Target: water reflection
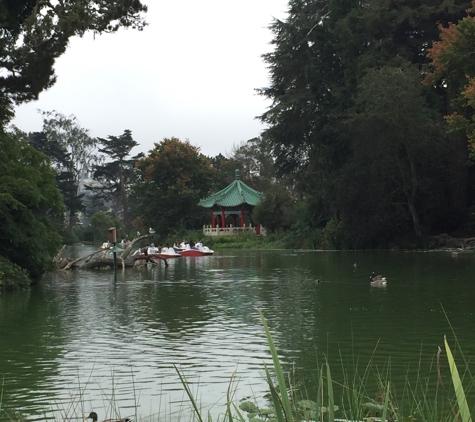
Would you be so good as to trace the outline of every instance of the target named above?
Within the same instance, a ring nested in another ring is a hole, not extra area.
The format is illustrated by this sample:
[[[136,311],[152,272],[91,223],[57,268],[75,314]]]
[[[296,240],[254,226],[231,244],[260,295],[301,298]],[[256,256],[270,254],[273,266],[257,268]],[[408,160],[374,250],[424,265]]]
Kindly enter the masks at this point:
[[[343,382],[343,371],[372,361],[381,369],[390,368],[392,381],[403,386],[407,374],[416,374],[418,366],[423,374],[433,373],[433,360],[444,334],[451,335],[446,313],[467,356],[475,350],[471,340],[473,290],[471,286],[474,257],[457,260],[446,254],[358,252],[225,251],[210,257],[174,259],[166,266],[119,271],[116,278],[109,271],[82,271],[51,274],[39,285],[27,291],[0,296],[0,372],[5,378],[3,408],[20,408],[33,420],[57,414],[72,416],[95,409],[102,418],[113,413],[111,403],[118,404],[121,415],[164,415],[169,419],[178,418],[190,410],[173,365],[180,365],[205,409],[214,404],[214,415],[224,411],[225,396],[232,373],[236,370],[241,378],[236,393],[237,399],[250,395],[264,401],[263,361],[271,361],[257,310],[262,310],[267,319],[286,370],[296,372],[296,377],[304,380],[308,393],[312,394],[318,370],[324,359],[328,359],[335,378]],[[373,270],[388,274],[389,284],[386,289],[371,289],[368,276]],[[373,382],[374,395],[378,384]]]

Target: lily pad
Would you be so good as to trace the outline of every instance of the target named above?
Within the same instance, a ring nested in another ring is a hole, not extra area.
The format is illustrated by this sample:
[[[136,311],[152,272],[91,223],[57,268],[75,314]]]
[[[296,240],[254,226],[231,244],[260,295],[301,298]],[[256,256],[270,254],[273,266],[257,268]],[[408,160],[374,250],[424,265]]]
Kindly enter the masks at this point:
[[[324,406],[320,407],[320,413],[324,413],[328,412],[328,408]],[[339,409],[340,408],[336,405],[334,405],[334,411],[338,411]]]
[[[262,415],[268,416],[271,415],[275,415],[275,409],[273,408],[263,408],[259,410],[259,414]]]
[[[259,409],[255,404],[250,401],[246,401],[242,403],[239,406],[240,409],[249,413],[253,413],[256,414],[260,413]]]
[[[297,406],[302,409],[309,410],[317,410],[317,404],[315,401],[309,400],[302,400],[297,403]]]
[[[318,420],[319,416],[318,414],[317,416],[317,411],[315,410],[306,410],[301,413],[301,416],[304,421],[305,420],[309,421],[310,420],[314,421]]]

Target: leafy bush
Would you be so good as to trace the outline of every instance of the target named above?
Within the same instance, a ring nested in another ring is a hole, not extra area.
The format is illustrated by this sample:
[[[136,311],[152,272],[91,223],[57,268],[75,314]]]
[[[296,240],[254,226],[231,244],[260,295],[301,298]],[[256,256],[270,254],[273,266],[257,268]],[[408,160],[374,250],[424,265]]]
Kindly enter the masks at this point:
[[[74,233],[78,241],[94,242],[94,230],[92,226],[85,226],[87,227],[81,226],[78,226],[74,227]]]
[[[9,290],[13,290],[23,288],[29,286],[31,283],[31,281],[26,270],[23,269],[17,265],[8,260],[7,258],[0,256],[0,292]]]

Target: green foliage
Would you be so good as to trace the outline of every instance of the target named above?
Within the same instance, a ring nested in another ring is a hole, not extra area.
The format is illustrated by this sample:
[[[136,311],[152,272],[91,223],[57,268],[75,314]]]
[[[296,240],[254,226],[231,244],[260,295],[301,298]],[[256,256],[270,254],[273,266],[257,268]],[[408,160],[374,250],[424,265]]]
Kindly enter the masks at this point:
[[[31,281],[28,275],[27,271],[21,268],[4,257],[0,256],[0,294],[4,291],[10,290],[14,290],[25,287],[29,286]]]
[[[282,231],[283,225],[290,225],[291,217],[291,210],[292,202],[289,191],[282,185],[275,183],[266,190],[264,198],[261,203],[255,206],[252,213],[252,218],[255,223],[263,225],[268,230],[271,232],[277,232]]]
[[[55,173],[48,158],[43,154],[37,151],[17,135],[2,133],[0,137],[0,255],[28,271],[29,275],[33,278],[39,277],[51,266],[52,258],[59,250],[61,239],[54,226],[54,220],[64,212],[64,205],[60,191],[56,187]]]
[[[409,385],[408,390],[401,393],[408,406],[406,410],[399,406],[389,380],[385,380],[378,369],[372,374],[374,367],[371,360],[362,372],[354,366],[358,359],[352,359],[352,362],[342,362],[344,378],[343,384],[333,379],[328,359],[319,369],[314,397],[302,397],[302,392],[284,370],[269,327],[261,312],[260,313],[273,365],[264,364],[265,376],[269,389],[268,397],[271,407],[262,407],[248,399],[236,406],[228,392],[224,421],[233,422],[234,418],[241,422],[246,421],[241,412],[247,412],[247,421],[258,422],[272,421],[277,422],[310,421],[365,421],[369,422],[384,421],[400,421],[404,422],[425,421],[457,421],[472,422],[466,393],[452,352],[444,336],[444,341],[448,364],[451,376],[453,390],[449,392],[445,387],[442,396],[436,388],[435,396],[429,397],[429,387],[430,379],[420,379],[415,386]],[[174,366],[199,420],[204,421],[203,409],[196,400],[184,375]],[[380,387],[376,399],[372,399],[366,389],[368,381],[374,374]],[[438,359],[436,383],[441,383],[441,367]],[[473,385],[473,377],[468,370],[469,379],[466,384]],[[350,369],[353,373],[352,379],[348,376]],[[386,372],[386,377],[390,376],[390,372]]]
[[[426,101],[419,71],[412,65],[395,67],[386,66],[376,70],[370,70],[360,83],[355,111],[348,122],[353,129],[352,149],[353,153],[343,168],[338,181],[339,187],[334,196],[334,200],[340,210],[340,219],[344,221],[349,231],[347,239],[351,245],[370,246],[384,243],[403,229],[406,233],[411,225],[416,236],[422,237],[424,228],[434,224],[436,216],[448,212],[443,194],[444,190],[450,191],[451,175],[443,161],[453,153],[453,145],[445,135],[440,120]]]
[[[81,180],[88,176],[94,164],[98,159],[96,155],[96,141],[89,136],[89,131],[79,126],[76,116],[66,116],[55,111],[50,112],[41,112],[44,117],[43,124],[43,132],[29,134],[29,141],[37,149],[43,152],[51,158],[53,167],[56,169],[58,186],[63,194],[64,200],[69,215],[66,232],[72,237],[72,230],[77,221],[78,211],[84,211],[83,194],[79,192]]]
[[[40,92],[52,86],[56,80],[53,67],[56,59],[65,52],[71,37],[84,35],[88,30],[98,34],[117,31],[120,27],[144,28],[145,23],[141,14],[148,9],[138,0],[94,0],[86,3],[69,0],[56,2],[33,0],[16,0],[2,3],[0,11],[2,38],[0,49],[2,77],[0,79],[0,122],[4,123],[11,115],[9,105],[37,99]]]
[[[132,134],[130,130],[125,130],[121,136],[110,136],[106,139],[98,137],[97,142],[103,147],[98,150],[106,156],[106,162],[96,165],[93,177],[98,183],[86,185],[86,189],[93,191],[95,197],[106,202],[112,202],[114,211],[117,216],[121,217],[127,229],[130,227],[129,214],[128,193],[132,185],[136,180],[135,162],[144,155],[142,153],[132,158],[127,158],[131,151],[138,143],[132,138]]]
[[[90,225],[85,227],[81,225],[79,226],[74,227],[73,232],[75,237],[78,241],[93,242],[94,240],[94,230],[93,226]]]
[[[205,245],[214,249],[281,249],[285,249],[284,239],[283,235],[273,234],[266,236],[258,236],[248,233],[250,234],[244,234],[233,236],[212,236],[201,238]]]
[[[123,225],[116,219],[115,219],[109,214],[105,212],[98,212],[91,216],[90,220],[90,224],[93,230],[94,238],[94,242],[105,242],[108,238],[108,229],[111,227],[116,227],[118,237]]]
[[[235,169],[240,169],[241,180],[255,189],[259,191],[267,190],[275,181],[274,159],[272,153],[272,146],[265,138],[257,137],[244,142],[239,145],[234,147],[230,157],[230,161]]]
[[[330,220],[326,225],[323,231],[323,245],[322,245],[324,249],[339,249],[343,246],[342,242],[344,237],[344,224],[340,221]]]
[[[137,204],[139,212],[146,227],[153,227],[159,234],[175,232],[183,227],[187,229],[199,229],[207,220],[207,211],[198,205],[199,200],[207,196],[213,181],[213,170],[210,166],[209,159],[199,152],[199,148],[193,146],[187,141],[183,142],[176,138],[165,138],[161,143],[155,144],[155,148],[149,152],[148,156],[139,160],[137,166],[139,173],[139,180],[134,188],[134,200]]]
[[[346,228],[344,240],[347,247],[373,247],[387,244],[397,233],[413,231],[420,239],[429,231],[453,228],[450,216],[463,214],[467,189],[466,172],[467,147],[448,139],[444,126],[444,108],[446,89],[441,86],[424,89],[421,84],[423,66],[428,63],[427,51],[437,36],[437,24],[460,18],[469,2],[455,1],[448,10],[442,3],[425,1],[410,4],[390,1],[383,4],[366,4],[355,2],[329,2],[290,0],[288,17],[284,20],[274,20],[270,27],[274,35],[273,41],[274,51],[263,56],[271,75],[269,86],[260,89],[259,93],[271,101],[272,105],[259,119],[269,126],[262,135],[274,155],[279,175],[290,179],[300,201],[315,197],[316,211],[308,220],[309,232],[322,229],[329,220],[342,221]],[[294,214],[296,221],[305,221]]]

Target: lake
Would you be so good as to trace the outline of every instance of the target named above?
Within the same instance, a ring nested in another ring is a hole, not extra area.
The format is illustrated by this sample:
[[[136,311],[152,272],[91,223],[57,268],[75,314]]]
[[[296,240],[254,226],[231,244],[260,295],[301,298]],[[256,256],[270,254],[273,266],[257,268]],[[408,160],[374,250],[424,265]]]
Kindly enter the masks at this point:
[[[190,405],[174,365],[182,371],[203,409],[209,409],[214,421],[223,413],[227,390],[234,372],[235,376],[231,386],[236,402],[249,396],[260,404],[265,403],[264,362],[270,363],[271,359],[259,313],[263,313],[270,328],[284,368],[310,397],[314,392],[319,369],[327,358],[332,371],[332,378],[341,383],[346,371],[363,370],[371,363],[368,379],[368,395],[375,399],[378,393],[378,376],[389,376],[395,393],[402,393],[407,379],[412,382],[429,377],[436,389],[435,359],[439,345],[444,350],[443,340],[446,335],[463,373],[462,356],[457,352],[455,336],[468,362],[474,356],[475,258],[472,254],[454,257],[448,252],[412,252],[392,251],[370,252],[272,251],[223,250],[209,257],[171,259],[167,268],[162,263],[152,268],[129,268],[118,271],[116,279],[112,271],[91,271],[57,272],[46,276],[42,282],[28,290],[0,295],[0,374],[3,386],[1,421],[9,420],[5,411],[18,408],[29,420],[56,419],[82,420],[83,412],[97,411],[100,420],[118,414],[143,418],[189,421]],[[368,276],[374,271],[388,276],[387,288],[371,288]],[[85,255],[91,248],[86,246],[71,250],[69,254]],[[444,363],[442,374],[445,383],[450,384],[450,374]]]

